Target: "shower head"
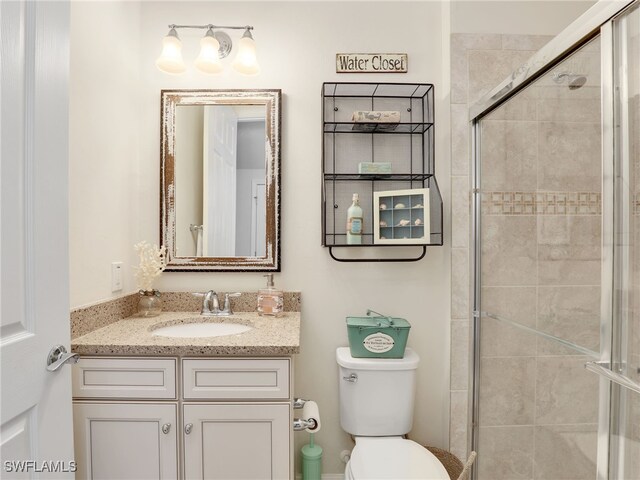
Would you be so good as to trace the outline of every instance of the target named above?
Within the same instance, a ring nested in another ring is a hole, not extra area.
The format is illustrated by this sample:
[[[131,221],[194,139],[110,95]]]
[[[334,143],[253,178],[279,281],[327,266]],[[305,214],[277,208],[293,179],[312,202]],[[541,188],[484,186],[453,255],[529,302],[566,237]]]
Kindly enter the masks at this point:
[[[553,81],[557,84],[561,84],[566,82],[570,90],[578,89],[585,85],[587,78],[585,75],[578,74],[574,74],[569,72],[557,72],[552,75]]]

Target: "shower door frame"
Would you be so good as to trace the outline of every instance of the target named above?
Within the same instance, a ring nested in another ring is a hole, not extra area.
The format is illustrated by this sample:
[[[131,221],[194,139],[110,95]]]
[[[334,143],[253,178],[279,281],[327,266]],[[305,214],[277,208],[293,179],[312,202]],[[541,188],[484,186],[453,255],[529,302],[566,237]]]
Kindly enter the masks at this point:
[[[618,421],[618,409],[611,409],[611,399],[618,379],[605,376],[605,372],[596,370],[601,362],[609,366],[613,360],[612,354],[614,303],[614,264],[617,260],[614,256],[614,229],[615,225],[614,182],[615,170],[614,61],[613,20],[640,2],[640,0],[627,0],[613,4],[604,0],[600,0],[528,60],[524,65],[472,106],[469,111],[472,165],[471,172],[471,239],[472,243],[471,258],[472,333],[472,349],[470,375],[470,423],[469,450],[477,450],[479,438],[479,408],[481,317],[481,250],[481,121],[488,114],[506,102],[591,40],[600,35],[601,49],[601,100],[602,154],[602,230],[600,352],[599,362],[589,362],[592,366],[591,370],[600,374],[597,446],[597,480],[609,479],[610,457],[619,453],[610,451],[610,425]],[[477,469],[473,468],[473,478],[477,479]]]

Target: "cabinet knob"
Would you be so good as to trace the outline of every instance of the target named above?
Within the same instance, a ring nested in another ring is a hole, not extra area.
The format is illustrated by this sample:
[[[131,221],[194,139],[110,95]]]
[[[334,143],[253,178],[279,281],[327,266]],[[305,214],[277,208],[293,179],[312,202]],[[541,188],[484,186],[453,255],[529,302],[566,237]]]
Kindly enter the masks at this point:
[[[166,423],[162,425],[162,431],[164,434],[168,434],[169,433],[171,428],[171,424],[170,423]]]
[[[185,425],[184,430],[185,434],[187,434],[187,435],[191,433],[193,426],[193,424],[189,423]]]

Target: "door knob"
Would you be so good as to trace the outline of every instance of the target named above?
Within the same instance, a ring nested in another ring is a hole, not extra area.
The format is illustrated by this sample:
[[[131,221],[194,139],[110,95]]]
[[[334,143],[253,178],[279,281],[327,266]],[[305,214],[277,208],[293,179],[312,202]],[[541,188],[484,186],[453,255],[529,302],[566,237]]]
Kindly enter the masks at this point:
[[[185,425],[184,430],[187,435],[191,433],[193,426],[193,424],[189,423]]]
[[[169,433],[171,428],[171,424],[170,423],[166,423],[162,425],[162,431],[164,434],[168,434]]]
[[[49,353],[47,359],[47,371],[56,371],[63,365],[68,362],[77,363],[79,356],[77,353],[68,353],[66,349],[63,345],[58,345],[53,347]]]

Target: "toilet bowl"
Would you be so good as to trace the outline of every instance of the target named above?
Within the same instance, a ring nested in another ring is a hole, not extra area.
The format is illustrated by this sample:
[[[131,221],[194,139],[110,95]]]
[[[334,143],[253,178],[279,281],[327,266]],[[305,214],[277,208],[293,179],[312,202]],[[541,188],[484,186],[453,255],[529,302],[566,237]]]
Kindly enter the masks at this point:
[[[449,476],[441,462],[428,450],[415,442],[399,437],[356,437],[356,445],[353,450],[345,471],[345,480],[381,480],[385,479],[392,480],[449,480]]]
[[[355,437],[356,444],[345,469],[345,480],[449,480],[450,478],[441,462],[425,448],[413,441],[403,438],[412,428],[415,391],[415,374],[420,359],[415,352],[407,348],[403,359],[353,358],[348,347],[337,348],[336,357],[339,368],[340,421],[343,429]]]

